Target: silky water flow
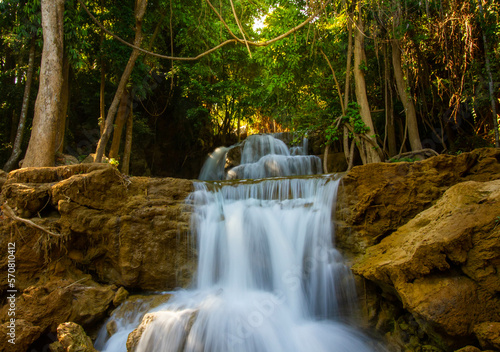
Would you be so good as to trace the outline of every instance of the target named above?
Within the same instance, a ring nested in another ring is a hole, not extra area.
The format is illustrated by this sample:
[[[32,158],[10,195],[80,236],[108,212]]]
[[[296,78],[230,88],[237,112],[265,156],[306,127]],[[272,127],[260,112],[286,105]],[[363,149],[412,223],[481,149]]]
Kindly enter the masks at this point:
[[[137,352],[308,352],[313,351],[360,352],[380,350],[373,341],[350,325],[356,314],[356,295],[353,276],[334,246],[334,226],[332,221],[339,181],[330,175],[234,181],[198,182],[188,200],[194,207],[192,219],[192,234],[198,250],[198,269],[191,289],[176,291],[167,303],[152,310],[151,321],[145,329],[137,346]],[[114,334],[101,349],[107,352],[126,352],[124,337],[113,340]],[[121,334],[125,336],[137,326],[137,322],[123,326]]]

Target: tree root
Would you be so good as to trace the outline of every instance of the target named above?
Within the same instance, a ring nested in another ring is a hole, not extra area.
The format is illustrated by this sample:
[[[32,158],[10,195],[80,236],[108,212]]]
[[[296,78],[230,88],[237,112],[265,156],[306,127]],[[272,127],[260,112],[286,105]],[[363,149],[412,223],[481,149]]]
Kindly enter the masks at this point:
[[[0,207],[5,215],[15,221],[21,222],[27,225],[40,230],[52,236],[57,237],[62,237],[62,235],[57,233],[55,233],[39,225],[30,220],[21,218],[16,215],[15,214],[11,207],[6,202]]]

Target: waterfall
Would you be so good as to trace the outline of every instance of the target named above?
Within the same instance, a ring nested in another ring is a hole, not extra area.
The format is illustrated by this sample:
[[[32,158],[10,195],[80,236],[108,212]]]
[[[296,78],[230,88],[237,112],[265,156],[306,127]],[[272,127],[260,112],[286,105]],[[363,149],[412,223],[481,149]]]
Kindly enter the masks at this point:
[[[298,178],[266,179],[257,181],[205,183],[198,183],[189,200],[195,207],[192,227],[199,253],[198,273],[191,289],[176,294],[154,313],[155,318],[146,328],[137,348],[138,352],[166,351],[207,352],[237,351],[242,352],[280,352],[333,351],[343,351],[362,352],[371,350],[364,337],[344,323],[355,310],[355,288],[351,273],[342,261],[342,257],[332,244],[333,226],[331,219],[339,182],[329,176]]]
[[[332,216],[335,211],[337,192],[340,180],[330,175],[287,177],[232,181],[196,182],[194,191],[186,201],[193,206],[191,230],[194,244],[198,250],[198,271],[189,289],[176,291],[168,302],[150,311],[148,322],[136,348],[137,352],[308,352],[366,352],[375,350],[373,342],[350,325],[356,313],[356,294],[353,276],[334,245],[335,231]],[[242,155],[243,165],[264,165],[270,154],[274,157],[300,160],[304,155],[291,156],[286,147],[269,139],[270,143],[255,145],[247,142]],[[107,352],[125,352],[125,341],[121,347],[103,348]]]
[[[276,177],[306,175],[312,175],[322,173],[321,160],[316,156],[307,155],[308,143],[305,137],[302,145],[293,147],[289,149],[285,143],[279,138],[284,138],[279,134],[259,134],[250,136],[244,141],[242,146],[236,145],[229,147],[219,147],[210,155],[204,164],[199,176],[199,180],[250,179],[258,179],[268,177]],[[240,165],[228,169],[228,152],[232,149],[237,147],[241,148],[241,158],[236,162]]]

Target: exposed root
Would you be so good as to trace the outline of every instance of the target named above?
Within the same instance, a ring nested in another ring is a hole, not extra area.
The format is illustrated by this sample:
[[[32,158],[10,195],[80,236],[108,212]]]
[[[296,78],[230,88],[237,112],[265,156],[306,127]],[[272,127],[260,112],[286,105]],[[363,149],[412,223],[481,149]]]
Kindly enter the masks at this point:
[[[57,237],[62,237],[62,235],[57,233],[55,233],[39,225],[30,220],[22,218],[17,216],[9,205],[8,205],[6,201],[0,208],[2,209],[3,213],[4,214],[15,221],[21,222],[29,226],[40,230],[52,236]]]

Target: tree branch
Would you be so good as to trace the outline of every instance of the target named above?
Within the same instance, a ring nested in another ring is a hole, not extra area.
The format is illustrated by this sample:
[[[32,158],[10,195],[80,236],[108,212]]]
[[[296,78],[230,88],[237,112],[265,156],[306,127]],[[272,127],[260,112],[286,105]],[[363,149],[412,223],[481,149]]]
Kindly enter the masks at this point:
[[[232,43],[246,43],[247,45],[258,46],[256,47],[266,46],[286,37],[292,33],[298,30],[314,19],[328,4],[331,0],[326,1],[321,8],[309,17],[303,22],[283,34],[265,42],[258,42],[248,41],[237,37],[229,28],[221,16],[211,4],[207,1],[211,7],[216,13],[230,33],[234,39],[229,39],[210,49],[194,57],[176,57],[155,53],[130,43],[105,28],[87,8],[82,0],[78,0],[81,6],[102,31],[111,36],[123,44],[139,51],[145,54],[157,57],[163,59],[183,61],[194,61],[213,52],[226,45]]]
[[[62,237],[62,235],[53,232],[41,226],[36,224],[30,220],[21,218],[16,215],[15,214],[11,207],[5,202],[1,207],[2,210],[5,215],[15,221],[18,221],[40,230],[52,236],[57,237]]]

